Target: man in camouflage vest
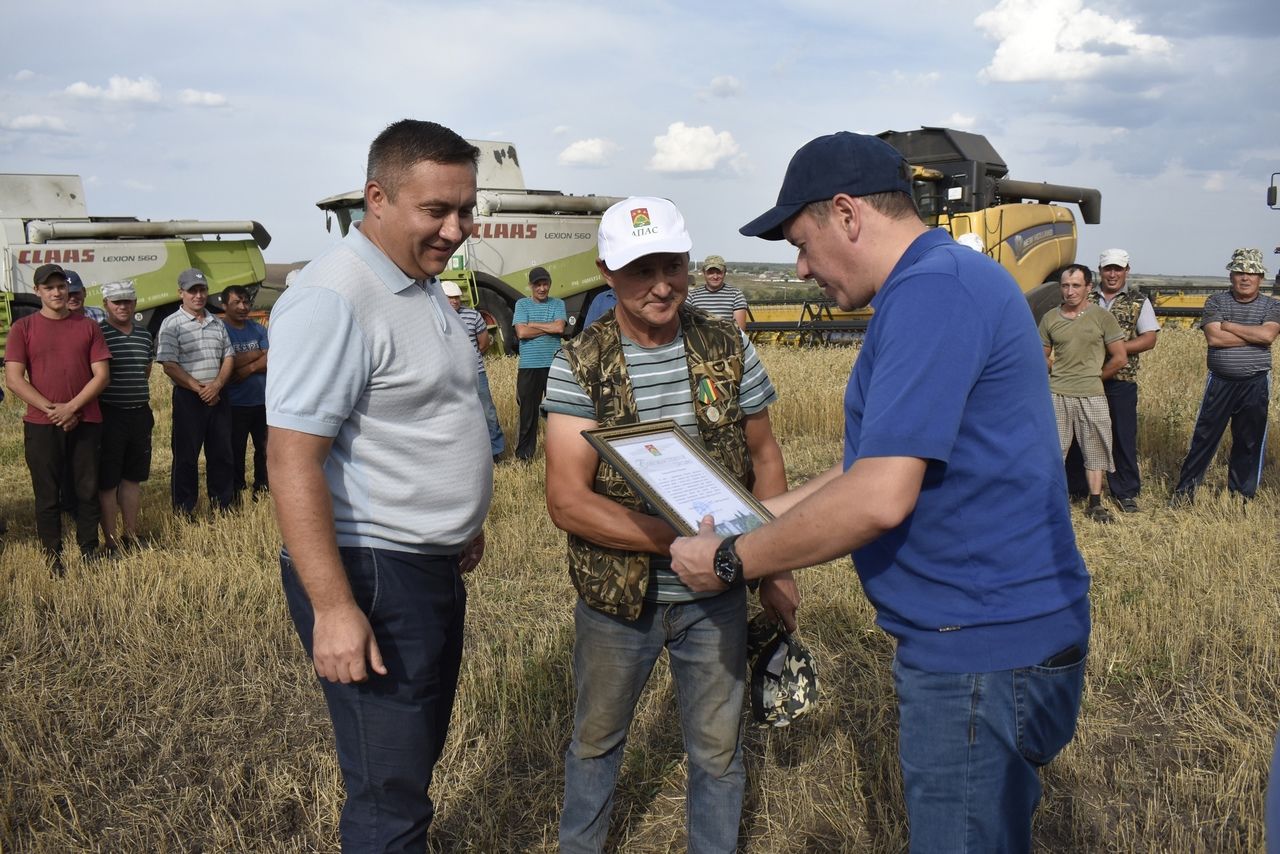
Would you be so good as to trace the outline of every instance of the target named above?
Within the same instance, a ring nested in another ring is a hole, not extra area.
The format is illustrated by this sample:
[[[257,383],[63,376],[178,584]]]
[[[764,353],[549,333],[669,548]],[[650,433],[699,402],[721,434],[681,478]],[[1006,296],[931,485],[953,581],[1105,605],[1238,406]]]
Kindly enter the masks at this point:
[[[746,589],[741,583],[709,594],[690,591],[670,569],[669,547],[677,533],[663,520],[647,512],[643,502],[580,434],[586,429],[671,418],[760,499],[779,494],[787,489],[782,455],[771,429],[767,408],[777,395],[752,346],[731,322],[686,309],[690,240],[680,212],[666,199],[635,197],[619,202],[607,211],[600,222],[598,269],[617,297],[617,307],[562,348],[551,365],[544,409],[548,413],[546,495],[552,521],[569,535],[569,573],[579,596],[575,611],[574,679],[577,695],[573,735],[566,754],[565,795],[559,837],[561,852],[599,852],[605,845],[617,777],[634,709],[658,656],[666,648],[677,690],[684,743],[688,752],[687,835],[690,852],[735,852],[745,782],[740,735],[746,664]],[[789,572],[760,585],[764,610],[792,628],[798,596]]]
[[[1124,342],[1129,362],[1113,377],[1103,382],[1112,424],[1112,447],[1114,471],[1107,474],[1109,492],[1121,510],[1130,513],[1139,511],[1137,500],[1141,485],[1137,456],[1137,418],[1138,398],[1137,375],[1140,353],[1154,348],[1160,327],[1149,299],[1138,288],[1128,288],[1127,277],[1130,269],[1128,253],[1121,249],[1108,249],[1100,255],[1098,284],[1089,296],[1090,301],[1108,310],[1115,318],[1127,336]]]

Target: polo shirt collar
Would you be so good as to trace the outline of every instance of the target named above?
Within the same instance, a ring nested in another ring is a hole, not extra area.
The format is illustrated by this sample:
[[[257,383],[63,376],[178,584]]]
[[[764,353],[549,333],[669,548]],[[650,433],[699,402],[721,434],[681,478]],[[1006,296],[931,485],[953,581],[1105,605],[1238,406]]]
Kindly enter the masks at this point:
[[[434,277],[424,281],[407,276],[381,249],[364,236],[359,228],[354,225],[349,229],[344,241],[364,261],[383,283],[391,293],[398,294],[415,284],[425,286],[429,283],[437,281]]]
[[[929,228],[914,240],[900,258],[891,271],[885,282],[875,294],[869,304],[874,309],[879,305],[886,291],[891,289],[900,275],[916,262],[925,253],[936,246],[954,242],[950,234],[941,228]]]

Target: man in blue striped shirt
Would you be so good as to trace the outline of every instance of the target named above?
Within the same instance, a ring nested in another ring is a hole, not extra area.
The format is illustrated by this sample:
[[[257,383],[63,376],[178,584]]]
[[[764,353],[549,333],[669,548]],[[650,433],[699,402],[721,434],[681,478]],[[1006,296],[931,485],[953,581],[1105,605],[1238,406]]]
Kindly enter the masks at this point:
[[[544,408],[548,414],[546,498],[553,522],[569,534],[569,569],[579,595],[575,611],[574,679],[577,693],[574,729],[566,757],[565,799],[560,826],[561,852],[600,852],[607,837],[613,794],[634,709],[656,660],[665,647],[679,696],[681,725],[689,758],[687,813],[689,851],[735,852],[745,783],[739,734],[746,665],[746,589],[740,585],[710,593],[695,593],[670,570],[669,547],[677,533],[663,519],[650,514],[580,433],[589,428],[672,418],[760,499],[776,495],[787,488],[783,460],[767,414],[777,395],[752,346],[731,322],[686,308],[690,240],[680,212],[667,199],[631,198],[612,206],[600,222],[598,269],[618,298],[616,309],[563,347],[552,363]],[[798,595],[789,574],[760,586],[763,608],[793,629]]]

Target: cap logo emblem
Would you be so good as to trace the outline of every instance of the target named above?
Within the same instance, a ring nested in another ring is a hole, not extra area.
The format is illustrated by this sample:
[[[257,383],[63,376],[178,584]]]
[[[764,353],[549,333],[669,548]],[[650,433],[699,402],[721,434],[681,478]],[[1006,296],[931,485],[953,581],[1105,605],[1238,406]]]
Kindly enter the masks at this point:
[[[631,210],[630,213],[632,228],[642,228],[652,225],[647,208],[637,208]]]

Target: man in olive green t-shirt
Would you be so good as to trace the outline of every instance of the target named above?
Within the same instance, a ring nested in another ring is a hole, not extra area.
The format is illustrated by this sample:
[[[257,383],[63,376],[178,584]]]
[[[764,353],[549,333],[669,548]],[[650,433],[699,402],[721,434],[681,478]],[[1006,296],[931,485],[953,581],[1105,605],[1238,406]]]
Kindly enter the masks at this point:
[[[1073,264],[1064,270],[1060,279],[1063,303],[1043,316],[1038,327],[1050,368],[1050,385],[1064,459],[1074,438],[1082,450],[1089,493],[1086,515],[1096,522],[1112,521],[1111,513],[1101,504],[1101,492],[1104,472],[1113,470],[1111,447],[1112,429],[1103,384],[1126,365],[1127,356],[1124,344],[1125,334],[1111,313],[1086,300],[1092,284],[1092,271],[1083,265]]]

